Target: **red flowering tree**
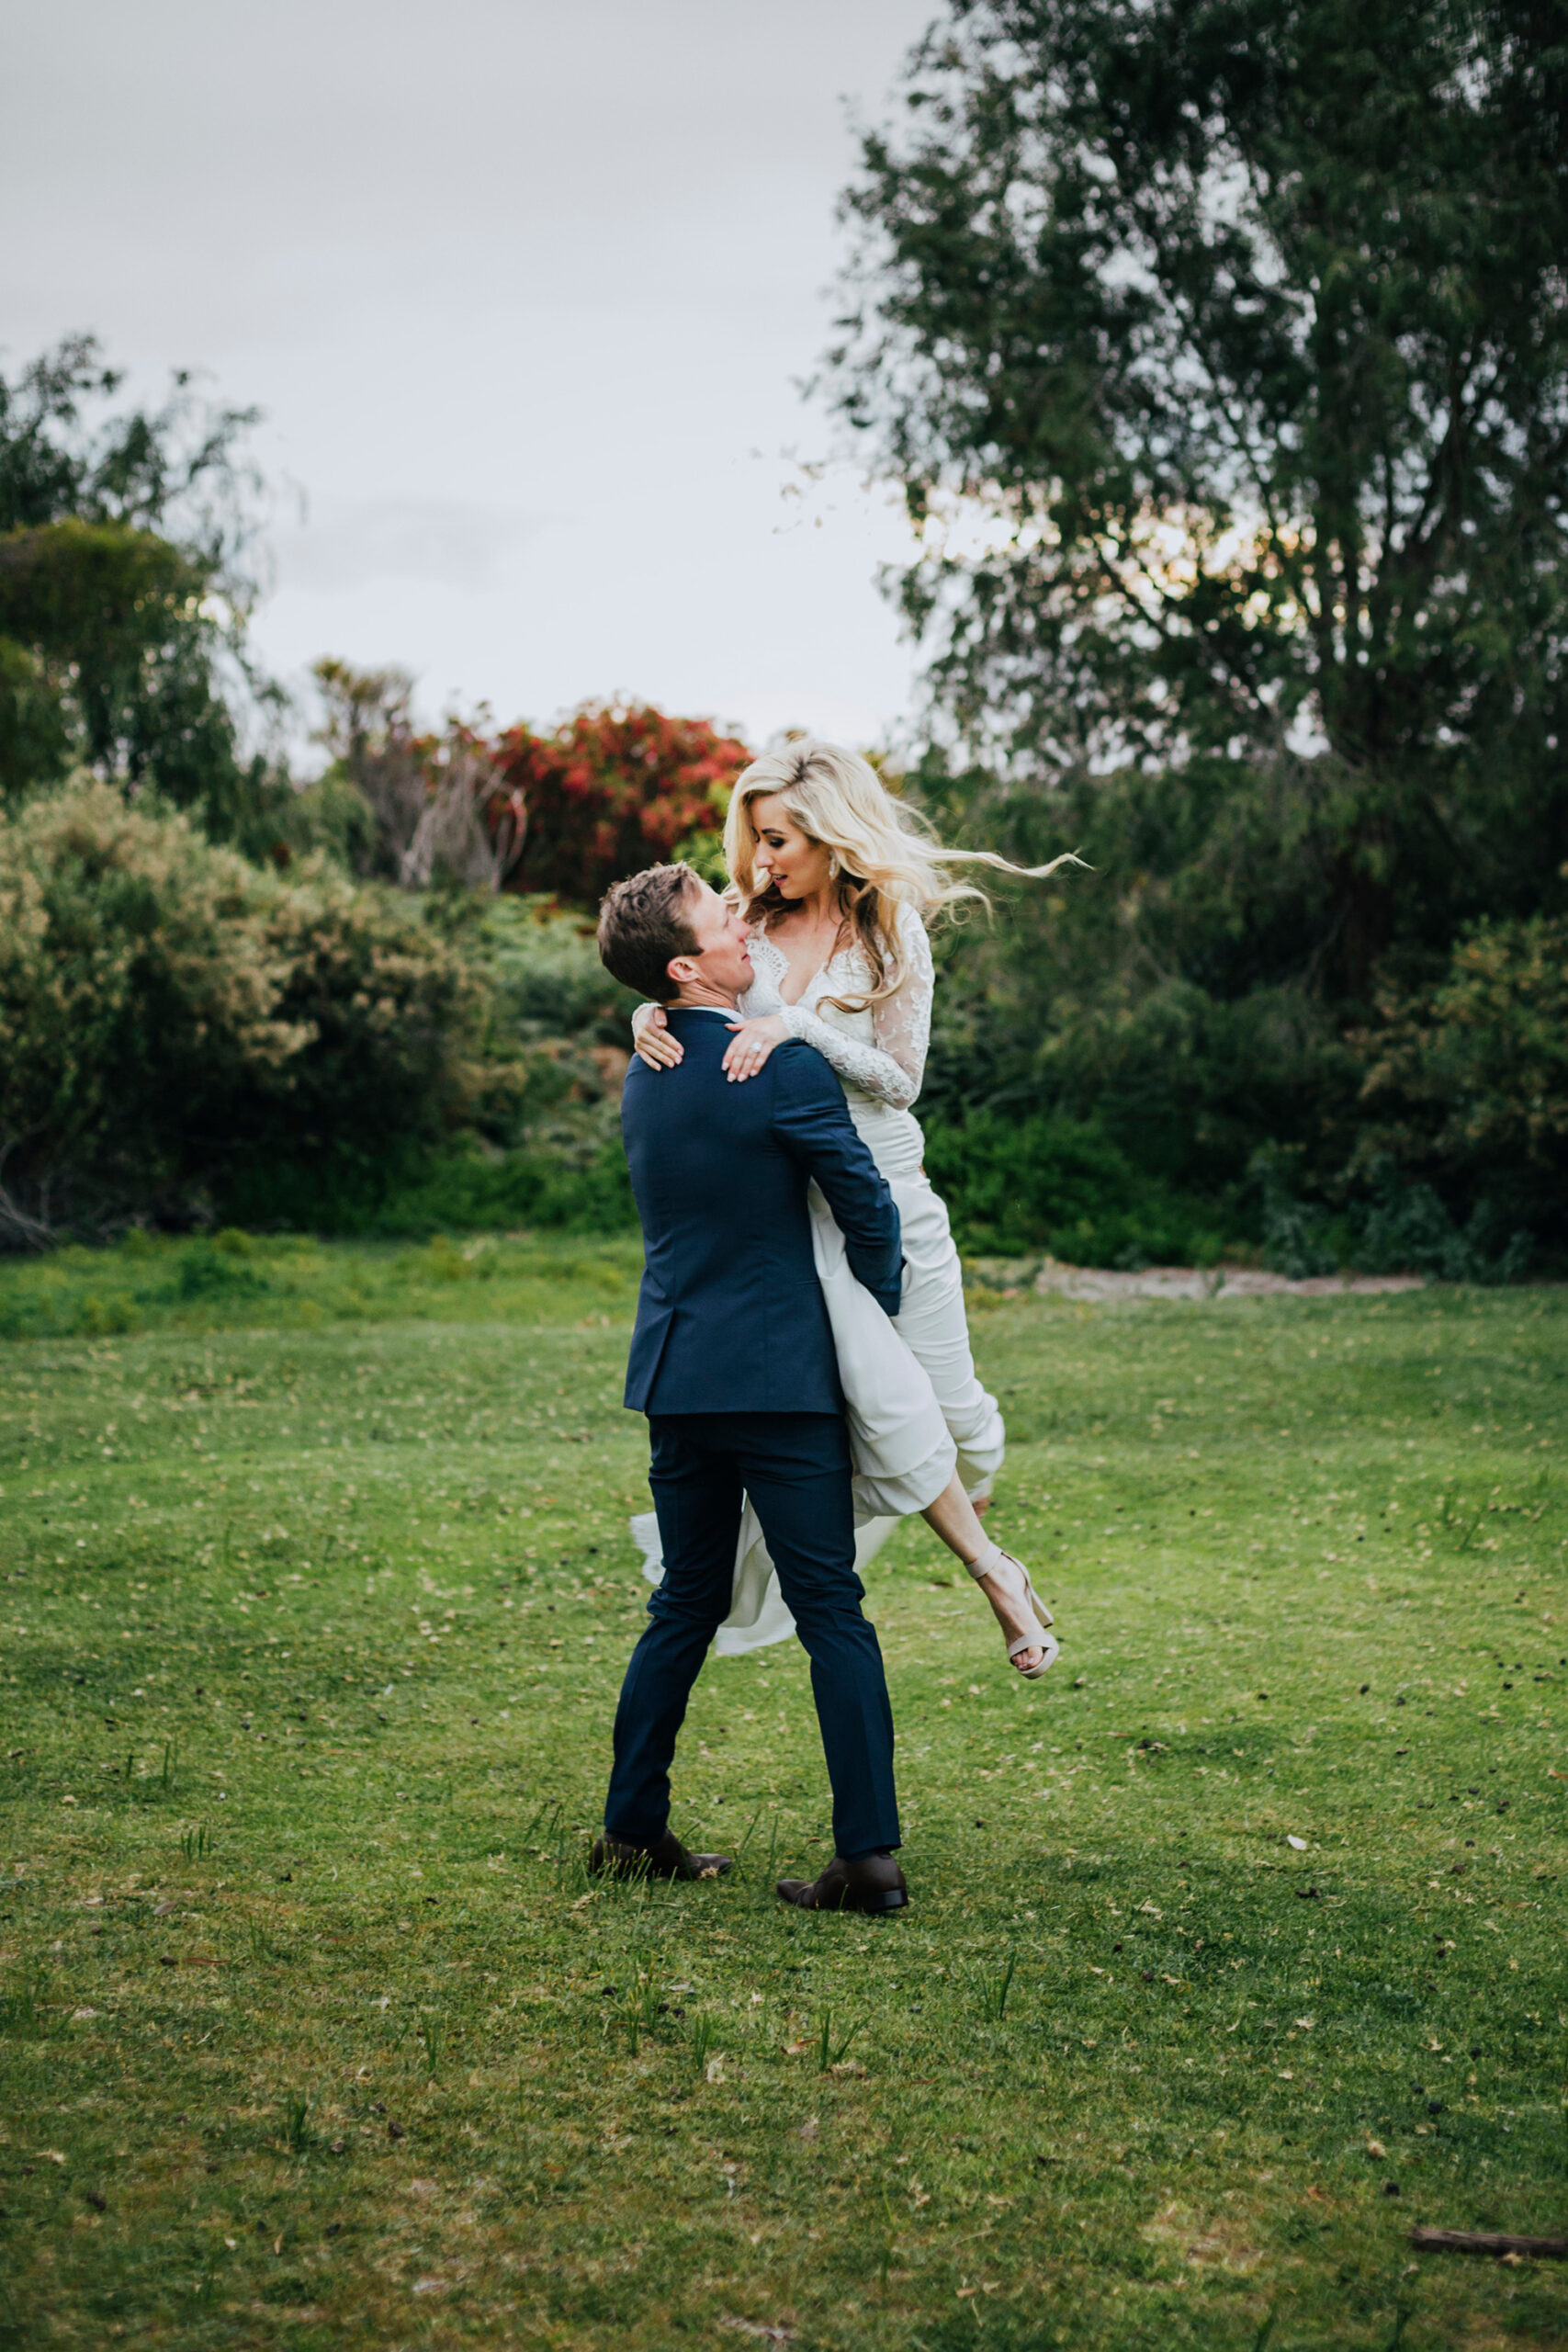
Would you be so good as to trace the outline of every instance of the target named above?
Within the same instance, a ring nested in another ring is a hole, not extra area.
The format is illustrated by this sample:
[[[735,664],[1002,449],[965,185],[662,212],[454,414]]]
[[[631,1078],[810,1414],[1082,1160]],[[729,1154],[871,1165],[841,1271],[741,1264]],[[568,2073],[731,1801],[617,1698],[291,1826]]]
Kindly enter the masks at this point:
[[[492,745],[497,806],[525,811],[522,850],[503,886],[517,892],[547,893],[592,907],[615,880],[667,858],[688,837],[721,826],[730,786],[752,755],[747,746],[702,720],[672,718],[648,706],[586,705],[553,732],[540,733],[520,723]]]

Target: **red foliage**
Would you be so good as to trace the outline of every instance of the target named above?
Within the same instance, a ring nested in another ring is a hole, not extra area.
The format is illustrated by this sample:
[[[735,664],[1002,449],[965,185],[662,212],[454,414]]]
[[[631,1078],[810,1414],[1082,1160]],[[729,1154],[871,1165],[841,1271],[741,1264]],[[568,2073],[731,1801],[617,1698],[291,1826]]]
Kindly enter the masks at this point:
[[[508,875],[505,887],[515,891],[550,893],[593,907],[615,880],[667,858],[687,835],[721,825],[728,789],[752,755],[739,741],[719,735],[706,721],[671,718],[651,707],[586,706],[553,733],[540,734],[521,724],[506,731],[491,748],[500,794],[510,806],[526,808],[526,829],[521,855]]]

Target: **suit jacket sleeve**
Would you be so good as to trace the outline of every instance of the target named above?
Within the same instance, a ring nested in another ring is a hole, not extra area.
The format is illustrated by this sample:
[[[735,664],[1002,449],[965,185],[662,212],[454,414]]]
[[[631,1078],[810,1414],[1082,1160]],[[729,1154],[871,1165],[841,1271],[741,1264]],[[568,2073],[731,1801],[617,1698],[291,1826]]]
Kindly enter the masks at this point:
[[[892,1317],[897,1315],[901,1302],[902,1259],[900,1220],[888,1186],[851,1119],[840,1085],[820,1056],[811,1047],[791,1045],[775,1053],[774,1125],[783,1147],[818,1183],[843,1236],[851,1271]]]

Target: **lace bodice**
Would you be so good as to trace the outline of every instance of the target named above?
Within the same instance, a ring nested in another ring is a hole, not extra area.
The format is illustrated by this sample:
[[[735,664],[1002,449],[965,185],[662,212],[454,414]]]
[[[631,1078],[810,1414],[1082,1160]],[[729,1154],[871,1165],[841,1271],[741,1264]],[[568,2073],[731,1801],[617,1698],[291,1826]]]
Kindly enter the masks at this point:
[[[862,1012],[848,1012],[823,999],[854,997],[872,984],[865,958],[858,944],[839,952],[811,978],[796,1004],[785,1005],[780,989],[788,967],[782,949],[761,929],[750,933],[754,981],[739,1002],[745,1016],[782,1015],[792,1035],[815,1046],[839,1075],[848,1092],[907,1112],[919,1096],[929,1044],[934,978],[930,943],[923,923],[911,907],[898,909],[898,960],[903,975],[893,993]]]

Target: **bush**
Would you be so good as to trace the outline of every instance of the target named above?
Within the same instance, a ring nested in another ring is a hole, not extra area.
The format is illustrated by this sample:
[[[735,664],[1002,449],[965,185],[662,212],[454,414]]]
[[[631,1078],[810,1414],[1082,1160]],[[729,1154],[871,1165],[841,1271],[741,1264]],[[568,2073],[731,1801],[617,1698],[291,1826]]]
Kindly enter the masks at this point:
[[[599,958],[592,919],[560,911],[551,899],[503,896],[488,902],[477,923],[472,949],[508,1034],[527,1044],[574,1039],[589,1046],[627,1049],[630,1035],[630,1014],[641,1000],[609,976]]]
[[[636,1225],[636,1213],[619,1139],[574,1156],[547,1143],[497,1151],[468,1136],[442,1148],[324,1168],[288,1162],[236,1172],[224,1195],[225,1209],[258,1227],[299,1230],[334,1238],[421,1238],[446,1230],[512,1232],[525,1227],[612,1234]]]
[[[0,824],[0,1147],[6,1187],[0,1206],[10,1238],[42,1238],[59,1210],[90,1194],[95,1202],[141,1205],[192,1181],[192,1136],[221,1135],[247,1085],[271,1084],[307,1037],[277,1012],[287,970],[258,921],[259,877],[236,855],[212,847],[182,819],[129,808],[112,790],[89,783],[32,804]]]
[[[1168,1201],[1203,1201],[1207,1219],[1261,1240],[1267,1263],[1297,1276],[1352,1265],[1475,1281],[1504,1279],[1535,1250],[1562,1251],[1568,1231],[1568,918],[1544,913],[1479,923],[1432,968],[1432,933],[1403,942],[1371,1023],[1363,1003],[1335,1002],[1324,978],[1325,871],[1299,807],[1293,819],[1280,778],[1209,760],[1157,774],[1136,769],[1010,787],[977,772],[955,778],[931,763],[911,783],[943,831],[1033,864],[1075,844],[1094,869],[1007,891],[995,921],[938,944],[943,967],[920,1114],[930,1126],[963,1128],[981,1111],[1092,1125]]]
[[[257,1297],[268,1294],[274,1286],[265,1273],[247,1261],[251,1250],[236,1250],[232,1246],[233,1238],[247,1239],[226,1231],[211,1241],[196,1242],[180,1259],[174,1283],[174,1295],[181,1300]]]
[[[39,1244],[63,1221],[96,1227],[138,1216],[190,1220],[215,1195],[287,1165],[329,1183],[335,1171],[399,1163],[459,1128],[474,1099],[499,1078],[485,1054],[483,990],[464,955],[407,899],[359,888],[317,864],[285,881],[212,844],[183,817],[154,806],[129,805],[105,786],[79,782],[0,822],[0,1239]]]
[[[1533,1236],[1510,1227],[1495,1202],[1483,1198],[1466,1215],[1457,1216],[1429,1183],[1411,1182],[1390,1158],[1373,1164],[1369,1182],[1358,1193],[1342,1184],[1334,1189],[1345,1196],[1338,1207],[1298,1196],[1293,1181],[1299,1170],[1299,1154],[1269,1148],[1256,1154],[1249,1174],[1262,1193],[1262,1261],[1271,1270],[1292,1279],[1329,1274],[1347,1265],[1368,1274],[1418,1273],[1447,1282],[1491,1284],[1520,1279],[1536,1255]]]
[[[1527,1229],[1509,1230],[1506,1217],[1493,1200],[1480,1200],[1461,1226],[1431,1185],[1405,1183],[1392,1174],[1365,1215],[1353,1250],[1354,1262],[1364,1271],[1375,1272],[1419,1272],[1450,1282],[1496,1283],[1521,1279],[1536,1253],[1534,1238]]]
[[[229,1173],[222,1195],[224,1212],[254,1226],[287,1226],[342,1236],[421,1236],[445,1228],[506,1230],[526,1226],[609,1233],[636,1222],[619,1138],[618,1106],[633,997],[603,970],[587,921],[562,913],[550,903],[455,892],[428,901],[428,917],[443,923],[483,1009],[483,1034],[469,1068],[466,1109],[440,1136],[390,1142],[385,1150],[305,1159],[297,1155],[251,1156]]]
[[[1057,1115],[1010,1119],[999,1113],[979,1112],[960,1125],[933,1124],[927,1128],[926,1170],[944,1195],[962,1245],[971,1250],[1006,1253],[1042,1248],[1071,1261],[1129,1266],[1161,1261],[1212,1263],[1223,1253],[1223,1232],[1216,1216],[1140,1172],[1097,1125]]]
[[[559,1149],[523,1148],[491,1158],[467,1151],[434,1159],[406,1183],[391,1188],[363,1229],[388,1237],[420,1236],[445,1229],[507,1230],[526,1227],[611,1234],[636,1225],[637,1218],[625,1157],[617,1134],[588,1153],[571,1157]]]
[[[482,981],[462,949],[430,920],[431,910],[400,894],[352,883],[322,863],[307,864],[299,880],[268,881],[257,907],[265,944],[282,972],[276,1012],[303,1034],[299,1047],[246,1105],[254,1146],[312,1160],[378,1159],[440,1138],[464,1125],[479,1092],[499,1075],[486,1051],[487,1001]]]
[[[1077,774],[1048,786],[918,774],[908,786],[944,833],[1032,865],[1076,847],[1094,870],[1059,872],[1047,884],[998,885],[996,918],[938,939],[943,967],[921,1116],[953,1118],[991,1106],[1096,1124],[1134,1165],[1181,1194],[1225,1202],[1264,1144],[1299,1147],[1317,1170],[1344,1165],[1361,1070],[1319,985],[1312,947],[1322,921],[1314,858],[1276,793],[1237,764],[1198,762],[1165,773]]]
[[[1377,1024],[1357,1035],[1367,1066],[1361,1096],[1370,1116],[1359,1141],[1352,1171],[1372,1177],[1386,1166],[1426,1184],[1446,1202],[1475,1205],[1494,1227],[1521,1227],[1561,1241],[1568,1223],[1568,918],[1539,916],[1528,920],[1482,923],[1454,947],[1446,974],[1433,985],[1382,995]]]
[[[722,824],[728,789],[751,755],[739,741],[720,736],[707,721],[672,718],[648,706],[586,706],[550,735],[519,725],[502,736],[492,749],[496,774],[505,794],[518,797],[526,812],[526,834],[509,887],[529,893],[550,893],[592,907],[615,880],[671,855],[689,838]]]

